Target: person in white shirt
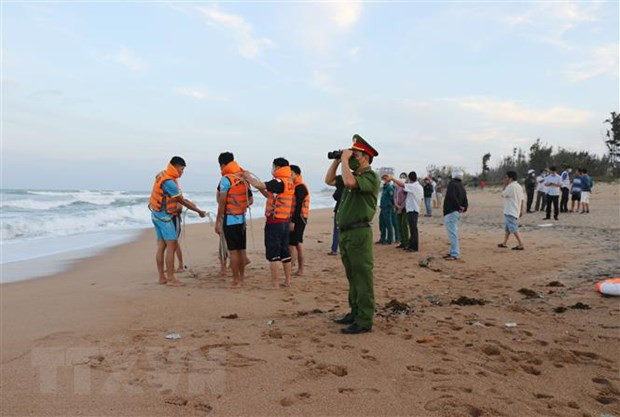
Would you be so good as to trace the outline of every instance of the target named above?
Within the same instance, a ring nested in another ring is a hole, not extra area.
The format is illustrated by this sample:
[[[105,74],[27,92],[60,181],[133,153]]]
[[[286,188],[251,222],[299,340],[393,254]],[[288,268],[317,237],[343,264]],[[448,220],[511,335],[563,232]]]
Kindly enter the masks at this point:
[[[561,189],[560,212],[563,213],[568,212],[569,188],[570,190],[571,184],[570,175],[572,171],[570,165],[565,165],[565,169],[561,174]]]
[[[515,238],[517,239],[518,245],[512,248],[514,250],[524,250],[524,246],[519,231],[519,218],[523,216],[524,196],[523,190],[517,179],[517,173],[514,171],[507,171],[504,181],[504,187],[502,192],[503,204],[503,210],[505,222],[505,235],[503,243],[497,245],[501,248],[507,248],[507,244],[510,234],[514,234]]]
[[[546,175],[547,175],[547,171],[544,169],[540,171],[540,172],[536,179],[537,183],[536,196],[535,211],[545,211],[546,207],[546,188],[544,184]]]
[[[543,220],[549,220],[551,215],[551,207],[553,204],[554,214],[554,219],[558,221],[559,207],[559,197],[561,192],[560,190],[562,182],[560,177],[557,173],[557,169],[553,166],[549,168],[551,173],[545,178],[545,184],[544,184],[547,189],[547,197],[546,216]]]
[[[419,248],[418,220],[421,202],[424,197],[424,193],[422,185],[418,182],[416,172],[413,171],[408,174],[408,179],[406,183],[392,177],[388,179],[393,181],[397,185],[404,188],[404,190],[407,194],[405,204],[405,208],[407,213],[410,232],[410,240],[408,245],[403,249],[409,252],[417,252]]]

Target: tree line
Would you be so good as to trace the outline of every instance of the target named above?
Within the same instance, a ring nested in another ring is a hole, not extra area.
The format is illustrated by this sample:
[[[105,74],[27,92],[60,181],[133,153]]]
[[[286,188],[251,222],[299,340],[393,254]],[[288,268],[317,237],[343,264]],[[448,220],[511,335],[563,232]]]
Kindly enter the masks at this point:
[[[530,146],[527,152],[520,148],[513,148],[512,155],[503,158],[497,166],[489,168],[490,153],[485,154],[482,158],[481,180],[491,183],[501,183],[507,171],[516,171],[520,177],[524,177],[529,169],[534,169],[537,175],[541,170],[555,165],[560,172],[566,165],[574,169],[579,168],[587,168],[589,175],[601,179],[611,179],[620,177],[620,115],[612,111],[611,117],[603,122],[610,126],[607,130],[605,143],[609,152],[602,156],[597,155],[588,151],[572,151],[560,147],[556,149],[552,146],[545,143],[539,138]]]

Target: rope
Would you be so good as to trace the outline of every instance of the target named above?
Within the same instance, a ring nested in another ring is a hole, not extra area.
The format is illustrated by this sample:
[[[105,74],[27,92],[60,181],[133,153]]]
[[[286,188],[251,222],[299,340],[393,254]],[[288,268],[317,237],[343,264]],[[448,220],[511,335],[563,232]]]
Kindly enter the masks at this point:
[[[185,228],[185,231],[181,233],[181,239],[180,241],[181,251],[188,256],[186,256],[187,261],[183,267],[185,269],[189,272],[192,277],[198,278],[198,274],[193,270],[192,266],[194,265],[191,258],[191,254],[188,246],[186,240],[185,236],[187,233],[187,228]],[[214,228],[214,220],[215,214],[211,212],[207,212],[206,216],[209,220],[210,225]],[[182,213],[182,223],[187,225],[186,220],[187,213],[190,209],[185,208]]]

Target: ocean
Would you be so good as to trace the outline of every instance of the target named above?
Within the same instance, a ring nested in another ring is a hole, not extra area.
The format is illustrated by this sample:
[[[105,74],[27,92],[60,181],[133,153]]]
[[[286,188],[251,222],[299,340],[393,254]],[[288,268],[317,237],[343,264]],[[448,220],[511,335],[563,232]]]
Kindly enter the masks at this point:
[[[5,189],[0,191],[0,265],[2,269],[0,279],[3,283],[47,275],[61,271],[78,259],[95,254],[103,249],[130,241],[138,236],[141,231],[152,228],[150,213],[147,207],[150,192],[140,191],[64,190],[39,190]],[[214,192],[185,192],[185,196],[214,217],[217,210]],[[312,193],[311,208],[323,208],[332,207],[334,203],[329,190]],[[265,198],[255,192],[255,203],[252,207],[252,217],[263,217]],[[185,214],[185,222],[189,224],[209,221],[190,211]]]

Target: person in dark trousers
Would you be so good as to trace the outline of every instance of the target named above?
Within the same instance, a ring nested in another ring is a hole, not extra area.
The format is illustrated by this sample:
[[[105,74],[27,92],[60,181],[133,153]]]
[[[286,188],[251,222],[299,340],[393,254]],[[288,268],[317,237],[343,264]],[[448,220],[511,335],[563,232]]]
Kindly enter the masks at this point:
[[[340,203],[340,200],[343,192],[344,186],[338,183],[336,185],[336,189],[332,195],[333,199],[336,201],[333,212],[334,212],[333,227],[333,233],[331,251],[327,254],[333,256],[338,255],[338,247],[339,231],[337,221],[337,214]]]
[[[559,209],[559,200],[561,184],[561,177],[557,173],[556,168],[553,166],[549,168],[550,173],[545,179],[545,186],[547,190],[547,195],[546,216],[543,220],[549,220],[551,215],[551,207],[553,204],[554,215],[554,219],[558,221]]]
[[[456,260],[460,258],[460,251],[458,227],[462,213],[466,212],[468,208],[468,203],[467,194],[462,182],[462,178],[463,172],[456,170],[452,172],[452,179],[448,185],[444,201],[443,211],[444,215],[444,222],[451,246],[450,253],[443,257],[447,260]]]
[[[527,176],[525,180],[525,186],[527,197],[527,203],[526,205],[527,209],[527,213],[532,213],[532,210],[531,210],[537,185],[535,170],[530,169]]]
[[[408,180],[406,183],[402,181],[391,178],[397,186],[403,187],[406,194],[405,209],[406,209],[410,235],[409,244],[402,249],[408,252],[417,252],[419,248],[418,220],[420,211],[421,200],[422,201],[424,197],[424,193],[422,185],[418,182],[418,178],[415,171],[411,171],[408,175]]]
[[[561,190],[560,213],[568,213],[569,190],[571,187],[570,175],[571,171],[571,167],[565,164],[565,168],[561,175]]]
[[[535,211],[545,211],[546,207],[546,201],[547,193],[546,188],[544,184],[547,173],[546,169],[542,169],[536,179],[537,183],[536,196]]]

